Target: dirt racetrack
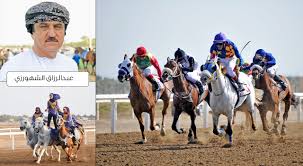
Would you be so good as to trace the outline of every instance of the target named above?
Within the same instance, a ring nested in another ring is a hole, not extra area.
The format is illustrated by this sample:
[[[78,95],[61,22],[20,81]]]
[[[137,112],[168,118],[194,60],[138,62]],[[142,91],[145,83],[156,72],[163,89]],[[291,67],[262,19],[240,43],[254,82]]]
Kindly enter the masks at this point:
[[[167,128],[167,136],[161,137],[158,131],[148,132],[146,134],[148,142],[145,145],[133,144],[141,138],[140,132],[133,132],[113,134],[97,134],[96,143],[96,161],[97,165],[265,165],[303,165],[303,123],[288,122],[287,136],[282,138],[275,135],[269,135],[262,131],[260,126],[256,132],[245,130],[239,125],[234,127],[234,143],[232,148],[221,148],[225,143],[225,139],[220,137],[214,136],[211,128],[203,129],[198,129],[198,136],[200,143],[196,144],[187,144],[187,134],[178,135],[171,130]]]
[[[61,151],[61,161],[57,163],[57,153],[55,150],[53,151],[54,155],[54,159],[53,160],[49,157],[43,156],[40,165],[43,166],[53,165],[56,166],[70,165],[75,166],[93,166],[95,163],[95,145],[83,145],[80,149],[78,155],[78,159],[77,159],[71,163],[68,163],[66,159],[66,155],[64,151],[60,147]],[[30,149],[19,149],[14,151],[10,150],[1,150],[0,153],[0,165],[23,166],[29,166],[38,165],[35,163],[35,159],[32,155],[32,150]]]

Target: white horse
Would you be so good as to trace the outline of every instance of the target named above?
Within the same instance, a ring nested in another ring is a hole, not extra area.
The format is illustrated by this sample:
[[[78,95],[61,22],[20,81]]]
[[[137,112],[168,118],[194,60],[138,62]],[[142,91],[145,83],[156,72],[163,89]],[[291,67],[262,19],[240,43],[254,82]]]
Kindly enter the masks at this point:
[[[48,146],[53,146],[58,153],[58,161],[60,161],[61,150],[56,146],[59,144],[56,140],[52,140],[51,135],[51,129],[48,129],[48,127],[44,125],[44,123],[43,118],[40,118],[40,117],[36,119],[35,124],[34,130],[38,133],[38,141],[34,148],[33,152],[33,156],[36,157],[36,151],[39,146],[42,146],[42,149],[40,153],[39,152],[38,160],[35,162],[39,164],[41,160],[41,158],[46,150]]]
[[[26,139],[27,141],[27,145],[28,145],[33,149],[35,148],[33,147],[37,144],[38,140],[38,134],[34,132],[34,129],[30,122],[26,118],[22,118],[20,121],[20,130],[23,131],[25,130]],[[39,155],[41,149],[39,148],[36,155]],[[53,146],[51,149],[51,156],[53,159],[52,152]],[[47,156],[49,156],[48,151],[47,153],[47,149],[45,152]]]
[[[248,95],[239,97],[238,92],[232,84],[229,78],[223,74],[221,70],[221,66],[217,64],[216,60],[210,60],[206,62],[203,68],[207,68],[202,71],[201,76],[201,80],[203,84],[208,84],[210,99],[209,104],[213,112],[212,114],[213,118],[213,133],[216,135],[224,135],[224,131],[220,130],[218,132],[218,119],[221,114],[227,116],[228,122],[227,128],[225,129],[226,135],[227,133],[229,143],[225,144],[224,147],[231,147],[232,143],[232,128],[231,123],[234,117],[234,109],[241,110],[247,110],[250,115],[253,130],[256,130],[253,117],[253,113],[255,110],[254,101],[255,103],[255,94],[253,85],[251,79],[244,73],[240,72],[239,77],[239,81],[246,84],[245,88],[251,92]]]

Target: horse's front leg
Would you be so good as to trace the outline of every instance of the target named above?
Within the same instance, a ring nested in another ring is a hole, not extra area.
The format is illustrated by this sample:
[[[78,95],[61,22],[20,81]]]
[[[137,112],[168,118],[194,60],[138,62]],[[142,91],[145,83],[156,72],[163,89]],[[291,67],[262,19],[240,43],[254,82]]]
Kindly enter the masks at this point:
[[[228,123],[227,127],[225,131],[228,137],[228,143],[223,146],[225,148],[229,148],[231,147],[233,142],[232,139],[232,135],[233,133],[232,128],[232,124],[231,126],[233,115],[229,115],[228,118]]]
[[[286,135],[286,124],[285,124],[288,117],[288,113],[290,108],[290,101],[285,101],[285,109],[283,115],[283,120],[281,132],[282,135]]]
[[[33,157],[36,157],[34,158],[38,157],[37,155],[37,151],[36,153],[38,146],[39,148],[39,143],[40,145],[39,141],[34,147],[33,152]],[[39,154],[38,153],[38,155],[39,155]]]
[[[213,119],[213,132],[215,135],[219,135],[220,134],[217,127],[218,125],[218,123],[219,115],[214,113],[214,110],[212,115]]]
[[[35,162],[38,164],[40,164],[41,159],[47,147],[47,145],[43,145],[42,149],[39,156],[37,161]]]
[[[166,135],[165,130],[165,116],[167,113],[167,109],[169,105],[169,100],[170,100],[168,95],[166,91],[164,91],[163,95],[161,97],[163,101],[162,117],[161,132],[160,131],[161,136],[165,136]]]
[[[55,149],[58,153],[58,157],[57,161],[60,162],[61,158],[61,151],[58,146],[55,145],[51,146],[55,148]]]
[[[174,117],[172,125],[172,130],[176,131],[178,134],[186,133],[185,132],[183,128],[178,129],[177,127],[177,123],[180,115],[182,111],[179,107],[178,109],[175,105]]]
[[[192,136],[191,132],[189,132],[188,139],[190,144],[191,143],[197,143],[197,140],[196,127],[195,123],[196,115],[194,111],[194,109],[190,112],[191,124],[191,129],[190,129],[193,133],[194,134],[194,138],[192,138]]]
[[[142,140],[136,143],[143,144],[147,142],[145,141],[147,141],[145,136],[144,133],[144,128],[142,116],[142,113],[137,110],[134,110],[134,111],[139,123],[142,136]]]
[[[159,126],[155,126],[154,121],[155,115],[155,111],[154,107],[149,110],[150,118],[150,129],[151,131],[155,130],[159,130]]]

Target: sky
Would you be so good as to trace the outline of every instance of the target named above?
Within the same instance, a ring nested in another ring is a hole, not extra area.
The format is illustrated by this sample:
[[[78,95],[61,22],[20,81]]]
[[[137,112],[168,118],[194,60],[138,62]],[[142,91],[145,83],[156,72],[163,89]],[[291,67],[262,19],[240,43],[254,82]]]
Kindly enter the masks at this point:
[[[17,116],[28,115],[28,116],[33,115],[34,111],[37,106],[41,109],[44,114],[47,115],[44,111],[46,108],[50,93],[56,93],[60,95],[61,99],[58,100],[59,105],[61,110],[62,110],[64,106],[68,106],[73,114],[88,115],[95,115],[95,90],[95,82],[90,82],[88,87],[7,87],[5,82],[0,82],[0,91],[1,89],[0,98],[0,103],[1,107],[0,111],[0,115],[5,114],[13,115]]]
[[[247,42],[252,41],[242,52],[243,59],[248,62],[251,62],[256,50],[262,48],[273,54],[276,59],[279,68],[278,73],[290,76],[303,76],[301,64],[303,60],[301,45],[303,37],[303,1],[299,0],[224,0],[217,1],[203,0],[128,0],[98,0],[96,3],[96,21],[97,51],[97,74],[104,77],[117,78],[118,63],[122,62],[124,54],[132,55],[136,50],[137,47],[143,45],[158,58],[161,67],[163,67],[169,55],[172,59],[177,48],[181,48],[191,55],[198,61],[200,65],[205,62],[215,35],[220,32],[224,32],[228,38],[234,42],[240,51]]]
[[[28,9],[32,6],[44,1],[44,0],[1,0],[0,3],[1,8],[0,13],[0,19],[1,23],[0,30],[0,45],[32,44],[33,43],[32,39],[30,35],[27,31],[25,25],[25,14]],[[95,35],[95,0],[48,0],[46,1],[51,1],[56,2],[66,7],[70,14],[70,23],[67,29],[67,33],[65,37],[65,42],[80,41],[82,36],[88,36],[94,39]]]

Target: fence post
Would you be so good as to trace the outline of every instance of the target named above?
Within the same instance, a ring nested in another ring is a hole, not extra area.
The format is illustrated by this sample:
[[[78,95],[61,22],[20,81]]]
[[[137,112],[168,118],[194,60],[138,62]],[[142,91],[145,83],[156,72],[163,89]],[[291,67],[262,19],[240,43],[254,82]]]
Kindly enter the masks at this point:
[[[208,107],[207,102],[203,101],[202,109],[203,115],[203,128],[207,128],[208,126]],[[199,110],[201,108],[200,106]]]
[[[301,97],[299,97],[299,109],[297,111],[297,121],[300,122],[301,120],[301,112],[302,110],[301,105],[301,101],[303,98]]]
[[[96,103],[96,120],[100,120],[100,118],[99,115],[100,117],[99,112],[100,114],[99,109],[99,103]]]
[[[15,150],[15,142],[14,135],[12,135],[12,150]]]
[[[150,115],[148,113],[144,112],[144,122],[145,130],[148,131],[150,126]]]
[[[87,131],[84,131],[84,140],[86,146],[87,143]]]
[[[116,122],[117,114],[116,116],[117,112],[117,102],[116,104],[115,99],[111,99],[112,110],[111,111],[111,121],[112,119],[111,126],[111,133],[116,133]]]
[[[10,135],[10,139],[12,137],[11,133],[12,131],[11,127],[10,129],[9,127]]]
[[[132,119],[136,118],[135,117],[134,110],[132,108]]]

